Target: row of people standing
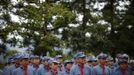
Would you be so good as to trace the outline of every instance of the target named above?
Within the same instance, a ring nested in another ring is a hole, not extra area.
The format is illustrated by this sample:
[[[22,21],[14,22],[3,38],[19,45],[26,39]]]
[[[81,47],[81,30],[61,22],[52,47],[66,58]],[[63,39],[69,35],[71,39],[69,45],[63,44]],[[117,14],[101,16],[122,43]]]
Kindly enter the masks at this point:
[[[74,54],[73,59],[68,59],[64,61],[63,62],[63,57],[60,55],[58,55],[52,58],[48,57],[43,57],[41,60],[39,56],[35,55],[30,55],[25,53],[21,54],[17,54],[11,58],[9,59],[10,65],[5,66],[5,69],[4,67],[2,75],[132,75],[132,71],[130,66],[128,64],[128,60],[129,56],[125,54],[119,54],[117,57],[118,61],[115,63],[113,62],[113,58],[108,56],[108,55],[104,53],[100,53],[97,57],[88,57],[82,52],[76,52],[78,53]]]

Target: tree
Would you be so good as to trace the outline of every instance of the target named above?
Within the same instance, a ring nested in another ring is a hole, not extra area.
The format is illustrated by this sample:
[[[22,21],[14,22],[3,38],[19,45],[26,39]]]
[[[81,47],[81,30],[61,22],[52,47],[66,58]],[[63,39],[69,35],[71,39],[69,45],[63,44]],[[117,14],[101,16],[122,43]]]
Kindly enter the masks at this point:
[[[54,47],[61,47],[62,43],[62,41],[58,41],[61,39],[55,36],[59,34],[58,31],[59,28],[63,28],[68,26],[68,24],[73,22],[75,18],[75,14],[74,14],[69,10],[71,9],[66,8],[64,5],[60,4],[56,4],[48,0],[49,1],[41,2],[37,0],[33,0],[35,1],[20,1],[16,4],[14,5],[13,6],[11,2],[8,4],[12,5],[13,8],[10,9],[14,9],[17,11],[13,11],[12,14],[17,15],[19,18],[20,19],[19,22],[14,22],[6,23],[6,28],[4,28],[4,30],[9,32],[6,33],[8,34],[2,36],[6,36],[10,33],[14,35],[19,36],[23,38],[22,40],[17,39],[15,36],[7,41],[14,46],[18,44],[19,41],[19,47],[28,47],[28,50],[32,45],[34,48],[34,53],[38,54],[42,54],[43,53],[45,55],[47,51],[54,51]],[[3,38],[6,39],[7,39],[7,37]],[[7,11],[8,13],[11,11]],[[11,17],[10,15],[9,17]],[[7,22],[9,22],[8,20]],[[9,30],[11,31],[7,31]]]
[[[126,52],[132,55],[131,49],[132,51],[133,49],[133,29],[133,13],[132,8],[133,10],[134,1],[124,0],[126,1],[118,0],[70,0],[72,1],[66,0],[47,0],[43,2],[44,1],[36,0],[22,0],[13,5],[11,1],[5,1],[1,3],[2,9],[2,16],[1,21],[3,21],[0,31],[1,31],[0,35],[2,35],[0,38],[5,43],[3,44],[9,43],[13,46],[18,45],[18,41],[20,47],[28,47],[28,49],[34,49],[33,53],[45,55],[48,50],[51,54],[55,49],[56,48],[61,50],[63,48],[71,48],[74,52],[80,50],[82,50],[86,52],[93,52],[97,54],[103,51],[112,54],[115,58],[115,54],[119,52]],[[11,20],[11,14],[17,15],[19,18],[19,22],[15,22]],[[15,36],[10,39],[7,39],[10,34],[16,35]],[[23,38],[22,40],[17,39],[16,36],[19,36]],[[121,2],[124,2],[124,5],[120,5]],[[5,28],[2,28],[4,24]],[[118,9],[120,8],[118,7],[122,8],[124,9]]]

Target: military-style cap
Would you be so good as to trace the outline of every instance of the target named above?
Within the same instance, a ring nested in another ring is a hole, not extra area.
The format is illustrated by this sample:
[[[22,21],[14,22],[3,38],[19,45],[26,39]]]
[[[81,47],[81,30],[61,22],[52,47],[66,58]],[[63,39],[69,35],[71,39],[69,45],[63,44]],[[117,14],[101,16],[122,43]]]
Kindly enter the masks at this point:
[[[47,61],[51,58],[46,56],[42,58],[42,61]]]
[[[109,61],[113,61],[113,58],[111,56],[107,56],[109,57],[105,60]]]
[[[66,60],[65,59],[64,64],[69,63],[73,63],[73,61],[71,60]]]
[[[123,59],[124,59],[128,60],[129,58],[130,57],[126,54],[124,54],[122,55]]]
[[[57,63],[58,64],[59,63],[56,59],[52,58],[51,57],[48,61],[48,64],[51,65],[53,63]]]
[[[56,60],[62,58],[62,55],[56,55],[55,58]]]
[[[22,53],[20,56],[20,59],[29,59],[30,55],[26,53]]]
[[[37,55],[30,55],[30,59],[39,59],[41,58]]]
[[[119,59],[118,62],[118,64],[126,63],[128,62],[124,59]]]
[[[76,54],[76,58],[83,58],[87,56],[83,53],[83,52],[79,52]]]
[[[87,57],[87,62],[92,62],[97,61],[97,58],[93,56],[94,57],[89,56],[91,57]]]
[[[98,55],[98,59],[102,59],[106,60],[108,56],[106,56],[108,55],[104,53],[101,53]]]

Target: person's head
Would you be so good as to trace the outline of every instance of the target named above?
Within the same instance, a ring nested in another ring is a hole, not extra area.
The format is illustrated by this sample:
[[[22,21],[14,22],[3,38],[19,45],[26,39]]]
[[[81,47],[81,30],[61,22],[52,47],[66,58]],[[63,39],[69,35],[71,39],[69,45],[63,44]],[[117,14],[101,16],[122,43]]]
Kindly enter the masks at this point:
[[[76,59],[76,54],[74,54],[73,59],[74,59],[74,63],[78,63],[78,59]]]
[[[57,61],[61,64],[63,63],[63,59],[62,55],[58,55],[55,57]]]
[[[23,66],[27,66],[29,63],[29,54],[21,54],[20,57],[20,65]]]
[[[30,57],[29,62],[29,63],[33,64],[34,62],[34,55],[30,55],[29,59]]]
[[[120,68],[125,70],[126,68],[127,70],[127,65],[128,67],[127,62],[123,61],[125,62],[119,62],[119,66]]]
[[[49,58],[48,57],[44,57],[42,60],[42,63],[46,66],[50,65],[48,63]]]
[[[129,59],[129,56],[126,54],[123,54],[122,57],[127,63]]]
[[[20,55],[19,53],[15,55],[15,63],[17,66],[21,66],[20,65],[22,59],[20,58],[22,58],[21,53]]]
[[[73,62],[70,60],[65,60],[64,63],[65,68],[70,70],[72,68]]]
[[[8,61],[10,65],[16,64],[15,63],[15,62],[14,58],[9,58]]]
[[[95,61],[92,61],[91,65],[94,66],[96,66],[98,64],[97,60],[93,60]]]
[[[20,65],[23,66],[27,66],[29,63],[29,59],[28,58],[24,58],[20,60]]]
[[[15,59],[15,65],[20,66],[20,59]]]
[[[85,59],[86,57],[84,53],[80,52],[81,53],[77,53],[76,58],[78,63],[81,64],[83,64],[87,61]]]
[[[88,57],[87,61],[90,66],[95,66],[99,63],[97,63],[97,59],[94,57]]]
[[[85,63],[85,57],[79,57],[81,58],[77,58],[78,62],[78,63],[83,64]]]
[[[101,53],[98,55],[98,61],[100,65],[105,65],[106,63],[107,54]]]
[[[107,60],[107,64],[110,66],[113,66],[114,65],[114,61],[113,60],[109,60],[108,62]]]
[[[105,65],[106,64],[106,60],[104,59],[99,59],[98,61],[100,65]]]
[[[109,66],[113,66],[114,65],[114,61],[112,57],[110,55],[107,59],[107,65]]]
[[[40,64],[40,60],[39,56],[35,55],[32,59],[34,60],[32,61],[34,65],[39,65]]]
[[[54,59],[50,59],[49,61],[48,59],[48,63],[51,69],[53,70],[57,70],[57,67],[59,63],[58,61]]]
[[[58,63],[54,62],[53,63],[49,65],[52,70],[57,70]]]

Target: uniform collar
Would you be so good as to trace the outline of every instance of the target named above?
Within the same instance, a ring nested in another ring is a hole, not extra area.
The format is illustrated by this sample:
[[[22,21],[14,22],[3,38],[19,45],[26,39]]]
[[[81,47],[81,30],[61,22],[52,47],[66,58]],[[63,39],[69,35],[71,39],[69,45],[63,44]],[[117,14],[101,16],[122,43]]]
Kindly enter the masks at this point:
[[[48,71],[50,70],[50,67],[49,66],[45,66],[44,64],[44,68]]]
[[[82,64],[78,63],[78,67],[83,68],[84,68],[84,64]]]
[[[70,73],[70,69],[65,68],[66,73],[70,74],[68,73]]]
[[[58,71],[57,73],[57,70],[50,69],[50,71],[52,74],[53,75],[57,75]]]

